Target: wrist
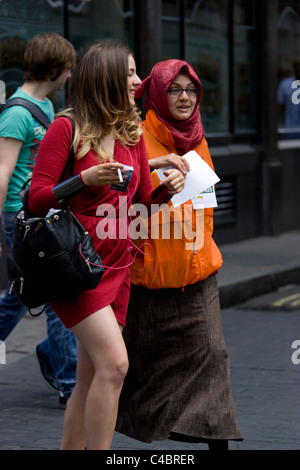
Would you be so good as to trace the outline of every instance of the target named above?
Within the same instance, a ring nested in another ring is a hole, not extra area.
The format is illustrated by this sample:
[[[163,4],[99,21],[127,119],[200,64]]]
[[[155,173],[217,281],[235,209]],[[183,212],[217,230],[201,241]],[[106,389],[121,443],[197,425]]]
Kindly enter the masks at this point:
[[[149,162],[150,172],[154,171],[158,168],[157,163],[157,158],[153,158],[148,161]]]
[[[80,172],[79,175],[81,180],[84,185],[85,186],[89,186],[87,178],[87,170],[84,170]]]

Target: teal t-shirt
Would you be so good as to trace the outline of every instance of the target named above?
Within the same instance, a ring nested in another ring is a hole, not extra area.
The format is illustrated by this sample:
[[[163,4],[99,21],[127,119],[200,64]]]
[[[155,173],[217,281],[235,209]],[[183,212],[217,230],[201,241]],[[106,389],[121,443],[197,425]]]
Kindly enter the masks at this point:
[[[40,143],[46,132],[46,130],[32,115],[29,111],[22,106],[15,105],[4,111],[0,116],[0,136],[14,138],[23,142],[18,158],[16,166],[8,186],[6,199],[3,208],[3,212],[18,211],[22,205],[18,194],[26,180],[31,178],[33,169],[36,159],[37,153]],[[22,97],[38,105],[42,111],[46,114],[50,121],[53,121],[54,115],[54,109],[51,101],[47,98],[43,101],[39,101],[33,98],[19,88],[11,97]]]

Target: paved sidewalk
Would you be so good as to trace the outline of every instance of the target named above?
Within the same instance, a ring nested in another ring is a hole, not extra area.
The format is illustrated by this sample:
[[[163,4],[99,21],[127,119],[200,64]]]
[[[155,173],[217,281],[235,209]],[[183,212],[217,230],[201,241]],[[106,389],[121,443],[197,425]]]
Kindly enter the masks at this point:
[[[295,365],[291,360],[292,350],[291,345],[294,340],[300,340],[300,311],[288,312],[262,312],[243,308],[237,304],[253,297],[276,289],[281,286],[300,283],[300,232],[292,232],[276,237],[259,238],[221,247],[224,263],[218,275],[223,314],[224,333],[231,361],[232,385],[239,424],[245,439],[242,443],[230,442],[230,450],[300,450],[300,416],[299,405],[300,365]],[[44,315],[34,319],[28,315],[19,324],[6,341],[6,364],[0,364],[0,450],[58,449],[64,412],[58,407],[58,396],[48,389],[40,377],[38,365],[33,352],[35,347],[46,335],[46,321]],[[112,450],[207,450],[205,445],[174,442],[170,440],[145,444],[115,433]]]
[[[224,262],[218,275],[218,281],[222,306],[223,308],[232,306],[256,296],[269,292],[285,285],[296,283],[300,283],[300,231],[289,232],[275,237],[261,237],[226,245],[220,247],[223,257]]]

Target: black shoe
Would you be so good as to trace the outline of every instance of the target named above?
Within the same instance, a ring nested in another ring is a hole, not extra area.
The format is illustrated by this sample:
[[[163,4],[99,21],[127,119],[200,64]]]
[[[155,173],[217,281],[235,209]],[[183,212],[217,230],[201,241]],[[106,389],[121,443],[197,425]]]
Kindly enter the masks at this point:
[[[65,409],[67,405],[69,399],[70,398],[65,396],[60,392],[59,402],[59,406],[61,409]]]
[[[172,440],[180,442],[193,443],[198,443],[202,442],[200,438],[192,436],[186,435],[180,433],[174,432],[170,432],[170,436],[169,439]]]
[[[212,451],[228,451],[228,440],[218,440],[212,439],[207,441],[209,450]]]
[[[50,388],[56,392],[60,391],[59,390],[59,386],[53,375],[53,371],[50,363],[48,358],[41,350],[39,345],[37,345],[35,349],[36,354],[39,364],[42,377],[45,382]]]

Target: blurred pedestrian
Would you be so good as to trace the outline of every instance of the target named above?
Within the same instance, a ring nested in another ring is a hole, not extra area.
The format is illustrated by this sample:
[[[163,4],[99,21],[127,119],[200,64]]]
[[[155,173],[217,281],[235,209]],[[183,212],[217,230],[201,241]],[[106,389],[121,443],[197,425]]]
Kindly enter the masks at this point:
[[[27,109],[18,104],[4,110],[0,117],[0,210],[2,226],[6,237],[8,248],[12,248],[15,215],[22,205],[18,194],[25,182],[31,177],[39,145],[45,134],[46,130],[41,123],[37,121]],[[71,68],[75,65],[76,53],[71,43],[61,36],[53,33],[36,35],[28,43],[24,57],[24,82],[11,97],[25,99],[38,106],[51,122],[54,117],[53,103],[46,97],[52,92],[62,89],[71,74]],[[35,347],[42,375],[46,382],[51,388],[60,393],[59,402],[61,406],[65,405],[71,393],[76,381],[77,344],[74,335],[66,329],[53,311],[50,306],[46,306],[48,338]],[[4,341],[29,309],[19,301],[13,290],[9,286],[0,299],[0,340]]]
[[[296,57],[293,61],[293,68],[294,72],[292,76],[282,79],[278,88],[278,97],[279,117],[281,121],[280,126],[290,131],[285,132],[284,137],[287,138],[298,138],[300,131],[300,108],[299,97],[300,75],[300,57]]]
[[[73,331],[79,340],[78,355],[77,381],[66,410],[61,449],[109,449],[115,428],[119,396],[128,367],[127,354],[121,331],[125,327],[130,285],[130,239],[119,235],[119,226],[128,224],[128,211],[132,202],[137,201],[150,208],[154,197],[148,162],[134,96],[135,89],[140,84],[132,52],[120,42],[104,41],[92,46],[86,51],[75,68],[69,83],[69,109],[61,114],[69,113],[75,123],[74,151],[76,156],[73,177],[60,182],[72,142],[71,124],[68,118],[61,116],[51,125],[40,147],[29,193],[29,209],[35,214],[43,213],[52,207],[56,208],[62,206],[58,201],[68,195],[75,215],[91,235],[95,247],[102,259],[105,271],[97,288],[83,292],[70,300],[51,304],[66,326]],[[164,189],[157,199],[158,204],[169,198],[169,192],[182,190],[184,180],[181,172],[175,169],[167,172]],[[117,224],[101,239],[101,226],[108,221],[104,215],[107,210],[117,216],[111,218]],[[125,164],[133,168],[130,180]],[[123,173],[120,179],[117,172],[118,168]]]
[[[216,273],[222,264],[221,254],[212,237],[213,229],[213,203],[211,197],[211,192],[207,192],[177,208],[163,208],[159,234],[167,222],[170,226],[169,239],[155,236],[159,232],[155,223],[148,224],[148,237],[139,241],[145,245],[145,255],[140,249],[131,268],[131,293],[124,338],[129,358],[129,369],[120,398],[117,431],[144,442],[169,438],[181,441],[207,442],[211,450],[227,450],[229,439],[242,440],[236,419],[231,389],[228,355],[223,336]],[[191,168],[183,155],[194,149],[212,169],[213,166],[202,126],[199,105],[202,92],[202,87],[196,72],[187,62],[180,60],[167,60],[157,64],[149,75],[136,90],[136,99],[146,94],[146,118],[142,125],[150,167],[154,170],[168,165],[180,169],[185,175]],[[193,236],[187,229],[188,225],[193,228]]]

